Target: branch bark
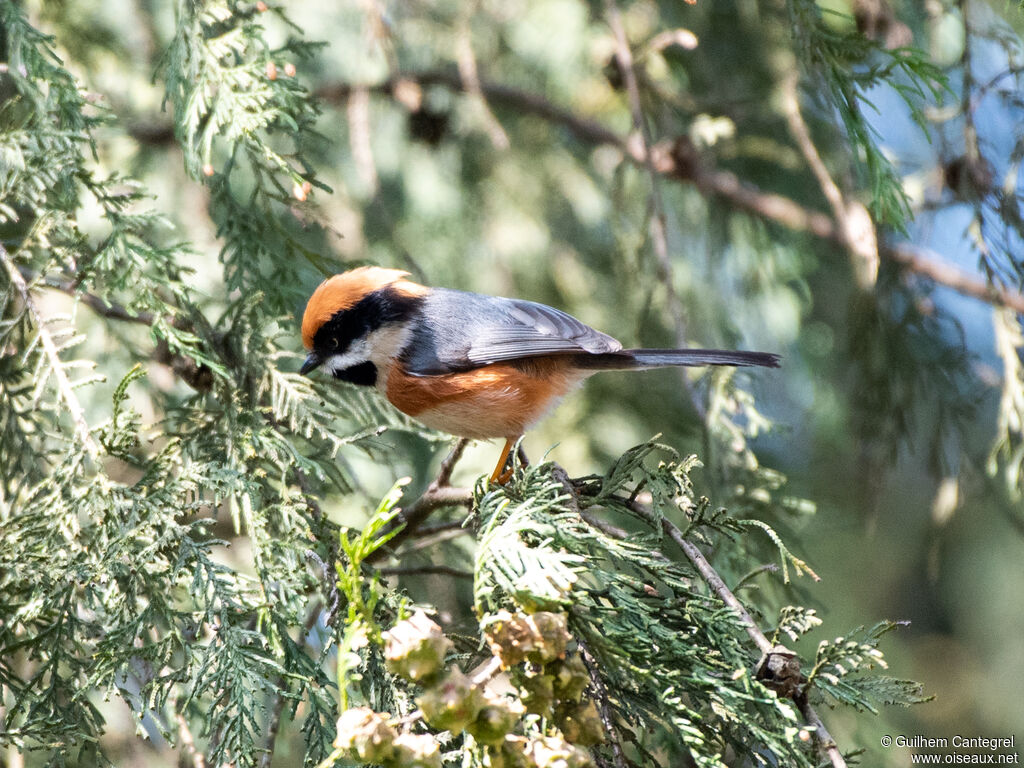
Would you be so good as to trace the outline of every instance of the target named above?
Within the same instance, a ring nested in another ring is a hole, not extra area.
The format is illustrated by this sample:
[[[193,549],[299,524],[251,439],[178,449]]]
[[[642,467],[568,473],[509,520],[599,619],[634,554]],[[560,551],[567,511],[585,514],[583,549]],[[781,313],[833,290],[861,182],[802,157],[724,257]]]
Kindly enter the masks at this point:
[[[780,651],[781,647],[774,646],[761,630],[750,614],[695,544],[685,538],[681,530],[669,520],[662,518],[660,524],[663,530],[677,544],[711,590],[716,595],[735,613],[744,630],[761,652],[763,658]],[[819,749],[834,768],[848,768],[846,763],[834,739],[817,713],[801,691],[794,699],[808,724],[814,729]],[[653,525],[659,524],[656,516],[640,503],[630,499],[621,499],[633,512]],[[618,538],[629,538],[627,534]]]
[[[577,636],[576,640],[580,655],[589,674],[597,705],[599,715],[611,749],[616,768],[626,768],[626,759],[615,729],[607,690],[601,677],[597,662],[583,639]]]
[[[393,525],[405,525],[388,543],[388,546],[373,553],[367,559],[367,563],[373,563],[395,552],[399,544],[415,534],[420,525],[424,523],[434,511],[443,507],[458,506],[468,506],[472,501],[472,489],[454,487],[450,486],[451,474],[469,442],[467,438],[460,438],[442,462],[437,476],[428,487],[426,492],[412,504],[401,509]]]
[[[718,198],[734,209],[794,231],[808,234],[844,245],[837,223],[828,214],[808,208],[785,196],[763,190],[741,179],[734,173],[709,166],[686,137],[655,142],[646,153],[639,142],[630,140],[599,122],[585,118],[555,104],[538,94],[481,78],[478,86],[490,103],[523,114],[529,114],[561,127],[583,144],[615,146],[635,165],[646,167],[648,156],[656,172],[679,183],[693,184],[704,196]],[[1024,294],[1004,288],[994,288],[941,259],[918,254],[913,260],[906,255],[912,247],[904,244],[888,245],[879,243],[878,248],[879,257],[974,298],[1023,312]],[[400,82],[416,82],[423,87],[438,86],[461,92],[465,88],[457,74],[434,70],[418,73],[407,73],[369,87],[372,92],[391,95]],[[330,103],[342,103],[353,86],[345,83],[332,83],[317,89],[314,95]]]
[[[626,88],[635,134],[639,143],[644,167],[649,178],[651,211],[650,230],[652,248],[656,258],[659,277],[666,292],[666,303],[672,321],[676,347],[683,348],[687,346],[686,325],[681,302],[675,287],[674,271],[669,253],[666,212],[660,185],[661,179],[654,166],[650,149],[653,144],[653,136],[643,110],[639,86],[632,53],[625,31],[618,6],[615,0],[606,0],[606,14],[616,42],[616,59],[621,70]],[[707,410],[694,393],[685,369],[679,367],[677,374],[683,388],[704,423]]]

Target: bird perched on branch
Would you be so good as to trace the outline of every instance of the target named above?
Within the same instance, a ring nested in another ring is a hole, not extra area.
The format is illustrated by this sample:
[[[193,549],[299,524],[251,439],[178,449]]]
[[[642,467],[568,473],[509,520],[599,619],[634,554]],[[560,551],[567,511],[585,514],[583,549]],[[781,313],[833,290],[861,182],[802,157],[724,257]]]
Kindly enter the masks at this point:
[[[778,355],[760,352],[688,349],[624,349],[617,340],[588,326],[564,312],[540,303],[423,286],[408,279],[409,272],[364,266],[324,280],[308,301],[302,323],[302,341],[309,354],[299,372],[304,376],[320,366],[337,379],[355,384],[376,387],[395,407],[429,427],[467,438],[505,438],[505,446],[490,480],[498,482],[516,440],[547,413],[560,398],[592,374],[605,370],[714,365],[778,367]]]

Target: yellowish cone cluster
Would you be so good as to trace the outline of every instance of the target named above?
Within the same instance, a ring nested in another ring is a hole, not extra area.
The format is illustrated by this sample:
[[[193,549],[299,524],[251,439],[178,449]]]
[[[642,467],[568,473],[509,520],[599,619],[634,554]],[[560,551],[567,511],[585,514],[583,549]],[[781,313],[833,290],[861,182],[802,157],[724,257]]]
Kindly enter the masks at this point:
[[[347,752],[350,757],[364,763],[382,763],[390,758],[394,752],[394,742],[398,734],[388,721],[390,716],[385,713],[378,713],[367,707],[358,707],[346,710],[337,720],[337,733],[334,746]]]
[[[451,641],[444,636],[440,627],[420,609],[409,619],[399,622],[391,631],[383,633],[385,644],[384,650],[387,670],[413,682],[425,682],[443,668],[445,655],[452,647]]]
[[[474,685],[471,680],[456,667],[452,667],[444,678],[425,690],[417,701],[427,723],[440,730],[447,730],[457,733],[463,730],[475,720],[483,706],[483,694],[479,686]]]
[[[491,650],[501,661],[506,670],[526,660],[537,664],[544,664],[564,657],[570,637],[565,614],[542,611],[530,615],[516,614],[503,610],[494,615],[484,629]]]
[[[416,701],[425,722],[433,730],[467,734],[479,745],[482,764],[490,768],[591,768],[593,764],[587,747],[603,742],[602,723],[593,702],[582,699],[590,678],[580,656],[566,652],[570,639],[566,615],[552,612],[526,614],[501,611],[485,622],[484,632],[491,650],[516,686],[519,695],[503,695],[487,688],[485,679],[470,679],[456,665],[445,666],[444,659],[453,644],[426,614],[420,611],[383,634],[386,667],[393,673],[423,687]],[[335,747],[351,759],[363,764],[378,764],[388,768],[441,768],[440,741],[432,734],[399,733],[388,714],[363,707],[347,710],[339,720]],[[544,716],[548,725],[543,736],[522,737],[523,719],[527,712]]]

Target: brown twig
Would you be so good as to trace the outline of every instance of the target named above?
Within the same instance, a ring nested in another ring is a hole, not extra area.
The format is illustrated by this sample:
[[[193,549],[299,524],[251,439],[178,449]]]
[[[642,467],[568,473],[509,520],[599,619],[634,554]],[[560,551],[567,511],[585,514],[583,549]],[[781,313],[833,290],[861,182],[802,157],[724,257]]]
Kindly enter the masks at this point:
[[[923,276],[936,283],[952,289],[964,295],[992,304],[1005,307],[1024,315],[1024,294],[999,286],[991,284],[984,280],[973,276],[944,261],[936,254],[920,246],[905,243],[891,246],[887,250],[888,257],[909,271]]]
[[[871,289],[877,281],[879,261],[877,234],[872,220],[866,208],[857,201],[848,199],[831,176],[813,140],[801,110],[798,85],[800,71],[794,63],[781,78],[782,105],[792,137],[816,179],[823,195],[831,208],[836,225],[838,238],[854,259],[854,270],[861,288]]]
[[[395,520],[395,524],[404,524],[404,528],[388,542],[387,553],[383,549],[376,552],[368,558],[369,563],[393,551],[401,543],[412,535],[421,523],[427,519],[433,512],[444,507],[457,506],[468,506],[472,501],[472,491],[468,488],[444,486],[438,488],[430,489],[409,506],[401,509]]]
[[[763,190],[739,178],[735,173],[713,167],[698,157],[696,150],[686,138],[659,141],[650,147],[649,155],[657,173],[679,182],[693,184],[702,194],[719,198],[737,210],[797,232],[805,232],[822,239],[840,242],[839,229],[830,215],[808,208],[785,196]],[[480,77],[479,89],[489,102],[519,113],[529,114],[564,128],[576,139],[587,144],[613,146],[634,164],[645,165],[647,156],[643,149],[599,122],[585,118],[557,105],[540,95]],[[1024,305],[1024,294],[1007,289],[991,287],[944,261],[919,256],[908,260],[906,245],[887,246],[879,243],[879,256],[974,298],[993,304],[1008,306],[1019,312]],[[333,104],[344,104],[354,88],[365,87],[372,93],[393,95],[400,84],[413,82],[425,88],[434,85],[457,91],[466,90],[458,73],[432,70],[418,73],[405,73],[367,87],[338,82],[323,85],[313,93],[316,97]],[[151,141],[155,135],[172,142],[174,131],[153,120],[143,135],[135,135],[141,141]],[[118,319],[140,321],[135,317],[127,315]],[[115,316],[100,308],[101,315]]]
[[[441,564],[429,564],[431,565],[413,566],[402,566],[382,567],[377,569],[379,573],[386,575],[445,575],[460,578],[474,579],[474,574],[471,570],[459,569],[454,567]]]
[[[825,754],[834,768],[847,768],[847,764],[837,744],[818,714],[807,700],[806,696],[798,696],[797,703],[801,712],[808,724],[815,729],[815,735],[819,747]]]
[[[615,764],[617,768],[626,768],[626,759],[615,729],[610,700],[596,660],[593,656],[584,640],[577,636],[576,640],[580,655],[588,672],[602,725],[610,746]]]
[[[388,543],[387,547],[377,550],[366,561],[372,563],[393,553],[400,544],[414,534],[422,523],[437,509],[453,506],[468,506],[472,500],[472,491],[467,488],[452,487],[450,484],[451,476],[469,441],[464,438],[460,438],[442,462],[437,476],[428,487],[425,493],[409,506],[401,508],[392,526],[404,526]]]
[[[182,713],[176,712],[175,717],[180,741],[186,755],[194,768],[206,768],[206,762],[204,754],[197,749],[194,738],[192,734],[187,721]]]
[[[427,490],[434,490],[440,487],[449,486],[455,466],[461,458],[469,442],[469,438],[459,438],[446,457],[442,460],[437,477],[436,477]]]
[[[616,41],[616,56],[627,92],[634,129],[638,138],[644,167],[649,178],[651,208],[650,231],[652,248],[657,262],[658,275],[666,293],[666,302],[672,322],[676,346],[681,349],[687,346],[686,325],[681,302],[675,287],[674,272],[669,252],[667,232],[667,218],[660,185],[661,181],[660,175],[655,168],[650,150],[654,142],[650,127],[643,111],[638,81],[631,48],[628,41],[616,0],[606,0],[606,11],[608,22]],[[706,417],[706,409],[694,392],[685,369],[679,368],[677,373],[683,388],[702,420]]]
[[[764,634],[742,604],[707,560],[697,546],[685,538],[681,530],[669,520],[661,517],[661,527],[681,549],[713,592],[736,613],[744,630],[757,646],[764,657],[779,650]],[[795,698],[808,724],[814,728],[819,748],[829,760],[834,768],[846,768],[846,763],[835,741],[814,709],[807,700],[806,696],[801,694]],[[637,502],[623,499],[629,508],[652,524],[657,524],[657,518],[648,510]]]
[[[765,658],[774,653],[786,650],[780,646],[776,646],[766,637],[750,614],[695,544],[685,538],[682,531],[674,524],[663,517],[659,519],[651,510],[633,499],[621,498],[620,502],[627,506],[632,512],[652,525],[658,525],[677,544],[711,590],[717,596],[735,613],[742,627]],[[846,768],[846,763],[833,738],[804,694],[800,692],[795,699],[809,726],[814,727],[819,748],[827,757],[834,768]],[[629,535],[625,530],[609,534],[621,539],[627,539]],[[609,533],[602,527],[603,532]]]
[[[763,654],[771,652],[774,647],[770,640],[765,636],[749,613],[728,587],[695,544],[685,538],[681,530],[667,518],[661,518],[661,527],[680,548],[713,592],[736,613],[744,630]],[[653,524],[659,523],[657,517],[648,509],[638,502],[622,499],[634,513]]]
[[[42,280],[42,284],[46,286],[60,291],[76,298],[91,309],[98,315],[106,318],[149,326],[155,322],[155,316],[147,312],[134,313],[119,303],[107,301],[93,294],[82,291],[78,288],[76,282],[68,278],[47,275]],[[36,280],[37,275],[21,266],[19,270],[26,281]]]

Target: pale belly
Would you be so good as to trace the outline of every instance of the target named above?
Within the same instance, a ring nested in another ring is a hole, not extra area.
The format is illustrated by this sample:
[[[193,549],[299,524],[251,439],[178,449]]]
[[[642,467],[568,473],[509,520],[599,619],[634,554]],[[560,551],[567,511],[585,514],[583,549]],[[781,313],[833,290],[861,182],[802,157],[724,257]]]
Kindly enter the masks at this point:
[[[544,417],[564,395],[578,385],[590,373],[558,368],[543,371],[538,375],[530,375],[511,365],[497,364],[466,372],[433,377],[413,377],[390,372],[378,380],[378,388],[397,408],[429,427],[455,435],[477,439],[518,437]]]

